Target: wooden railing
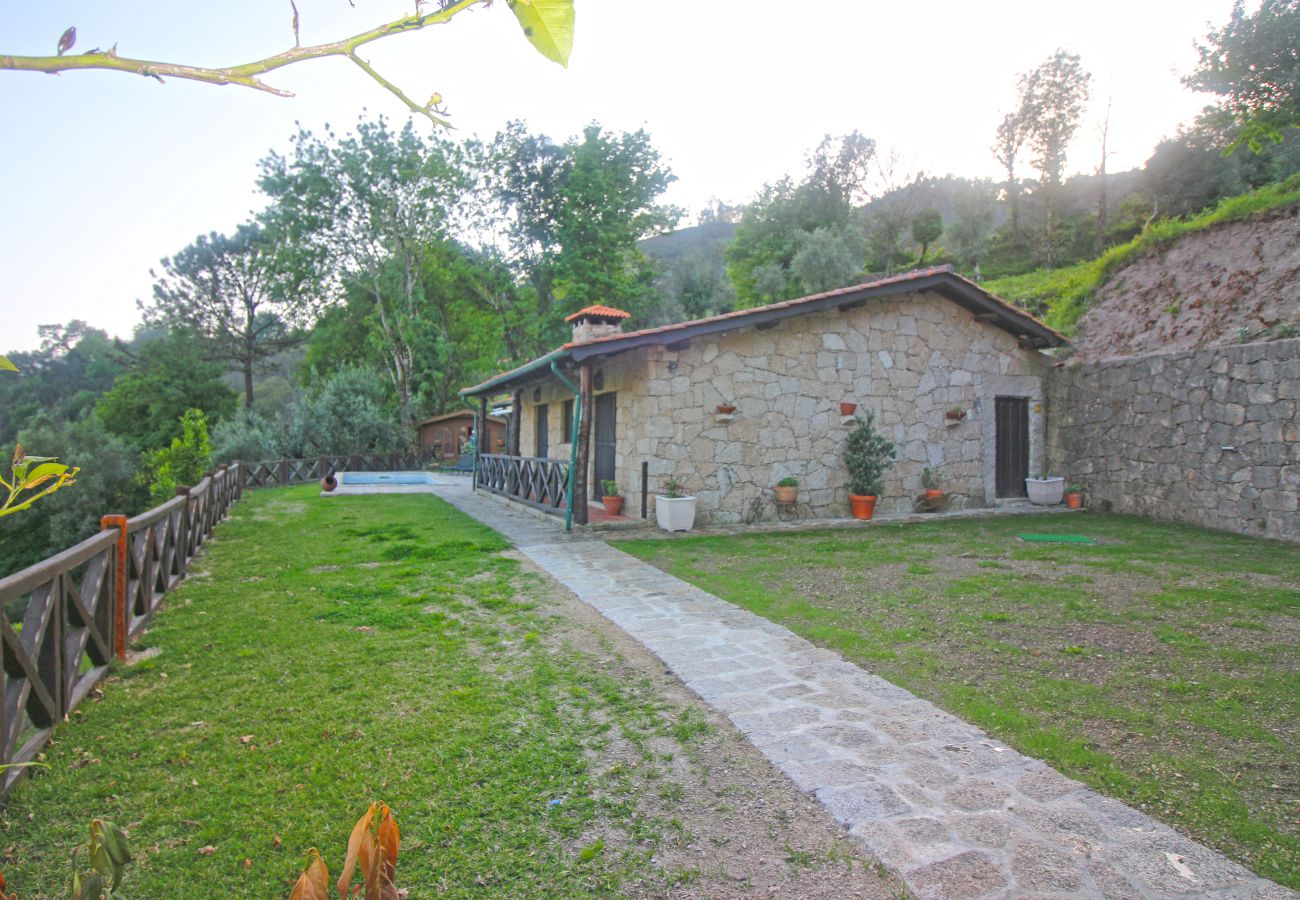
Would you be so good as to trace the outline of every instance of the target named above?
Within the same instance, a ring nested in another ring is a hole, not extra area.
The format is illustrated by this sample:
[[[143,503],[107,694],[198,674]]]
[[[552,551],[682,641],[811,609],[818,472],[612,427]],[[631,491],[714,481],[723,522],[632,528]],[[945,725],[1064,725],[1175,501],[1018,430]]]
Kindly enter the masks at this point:
[[[477,487],[550,512],[558,512],[566,509],[570,460],[486,454],[480,454],[475,478]]]
[[[177,496],[156,508],[131,519],[116,515],[104,516],[100,534],[0,581],[0,798],[4,797],[25,769],[1,767],[31,762],[46,744],[55,726],[87,695],[104,674],[113,657],[124,658],[131,639],[139,635],[160,606],[165,595],[185,576],[191,559],[211,536],[213,529],[243,492],[244,470],[239,464],[217,470],[192,488],[178,488]],[[13,622],[5,611],[19,610]]]
[[[286,486],[319,480],[331,471],[387,471],[418,470],[440,459],[432,447],[419,451],[400,451],[388,453],[372,453],[275,460],[243,463],[246,473],[246,487],[259,487]]]

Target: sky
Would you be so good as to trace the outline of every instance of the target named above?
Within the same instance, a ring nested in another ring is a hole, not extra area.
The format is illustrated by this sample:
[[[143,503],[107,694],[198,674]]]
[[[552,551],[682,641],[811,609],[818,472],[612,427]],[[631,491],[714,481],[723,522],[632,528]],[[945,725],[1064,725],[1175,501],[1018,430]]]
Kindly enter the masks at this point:
[[[1098,126],[1110,99],[1109,171],[1140,166],[1160,140],[1192,120],[1210,98],[1189,92],[1179,80],[1197,61],[1194,41],[1228,18],[1232,0],[774,0],[577,0],[575,47],[567,70],[544,59],[529,46],[503,0],[457,16],[451,23],[372,43],[361,55],[420,102],[436,90],[453,117],[453,137],[490,136],[514,118],[561,141],[594,121],[617,131],[645,127],[677,178],[663,199],[694,213],[715,197],[734,204],[749,200],[763,183],[802,170],[806,154],[825,135],[859,131],[899,154],[907,171],[997,177],[1000,171],[989,151],[997,124],[1014,103],[1016,78],[1062,48],[1079,54],[1093,77],[1092,102],[1069,159],[1071,171],[1094,171],[1099,153]],[[264,204],[255,187],[259,161],[272,150],[285,151],[296,128],[348,130],[363,115],[405,120],[406,108],[346,60],[305,61],[265,78],[296,96],[288,100],[255,91],[108,72],[0,73],[0,351],[35,349],[38,325],[81,319],[118,336],[129,337],[151,292],[150,270],[205,232],[230,231]],[[77,51],[116,44],[120,55],[202,65],[232,65],[292,47],[290,0],[241,0],[183,5],[153,0],[0,0],[0,54],[48,55],[67,26],[77,26]],[[303,44],[339,39],[411,13],[413,0],[297,0]]]

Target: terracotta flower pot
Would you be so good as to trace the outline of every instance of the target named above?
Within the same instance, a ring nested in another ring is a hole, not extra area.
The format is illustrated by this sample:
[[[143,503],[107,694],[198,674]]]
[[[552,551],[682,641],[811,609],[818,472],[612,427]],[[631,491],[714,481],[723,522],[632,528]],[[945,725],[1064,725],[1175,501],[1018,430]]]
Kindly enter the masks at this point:
[[[773,496],[775,501],[779,503],[795,503],[797,500],[797,486],[779,486],[773,488]]]
[[[621,514],[625,499],[622,495],[614,495],[612,496],[603,496],[602,499],[606,514],[612,516],[617,516]]]
[[[335,490],[338,482],[332,473],[323,477],[320,481],[320,486],[323,491],[327,492],[331,492]]]
[[[849,494],[851,512],[854,519],[867,520],[873,518],[877,497],[874,495],[855,495]]]
[[[940,489],[925,489],[925,496],[928,498],[938,498],[943,496],[943,491]]]
[[[857,403],[846,402],[842,402],[839,404],[840,416],[851,416],[855,414],[857,407]]]
[[[1065,501],[1068,508],[1073,509],[1079,509],[1082,507],[1083,495],[1077,492],[1069,492],[1065,494]]]
[[[725,404],[718,404],[715,411],[719,414],[728,415],[734,413],[736,409],[735,405]]]
[[[947,410],[945,413],[945,418],[951,421],[960,421],[964,416],[964,412],[960,410]]]

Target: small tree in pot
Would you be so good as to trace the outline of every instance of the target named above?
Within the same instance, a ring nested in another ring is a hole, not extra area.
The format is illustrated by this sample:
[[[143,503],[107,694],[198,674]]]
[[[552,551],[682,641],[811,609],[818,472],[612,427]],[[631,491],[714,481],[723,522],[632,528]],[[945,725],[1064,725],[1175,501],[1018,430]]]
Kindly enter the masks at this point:
[[[682,482],[672,475],[663,479],[664,493],[656,495],[656,519],[659,526],[666,531],[689,531],[693,526],[695,515],[696,497],[686,495]]]
[[[602,500],[606,513],[611,516],[620,516],[624,503],[624,498],[621,494],[617,481],[604,478],[601,482],[603,494]]]
[[[874,513],[875,501],[883,489],[882,482],[883,473],[895,458],[895,445],[876,430],[874,422],[874,413],[868,411],[864,416],[859,416],[854,427],[848,434],[842,456],[848,470],[850,502],[853,516],[860,519],[870,519]]]
[[[774,500],[779,503],[793,503],[797,501],[798,481],[792,476],[787,476],[778,481],[773,491]]]

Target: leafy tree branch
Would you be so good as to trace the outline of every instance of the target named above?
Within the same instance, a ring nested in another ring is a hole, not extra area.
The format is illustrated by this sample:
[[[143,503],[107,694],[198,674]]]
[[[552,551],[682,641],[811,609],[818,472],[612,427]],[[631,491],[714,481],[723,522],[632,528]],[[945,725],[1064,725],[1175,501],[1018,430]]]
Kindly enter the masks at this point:
[[[442,126],[450,125],[439,105],[442,98],[436,92],[425,105],[415,101],[358,55],[359,48],[381,39],[449,22],[453,17],[478,4],[490,5],[490,0],[441,0],[435,12],[421,13],[422,2],[416,1],[416,13],[338,41],[302,47],[297,40],[299,20],[297,8],[292,2],[295,46],[269,57],[235,66],[213,68],[119,56],[115,45],[106,51],[98,48],[79,54],[66,54],[76,42],[75,28],[66,29],[58,43],[55,56],[25,56],[0,54],[0,69],[57,74],[68,70],[95,69],[133,73],[162,81],[168,77],[219,85],[233,84],[287,98],[293,95],[264,81],[261,76],[302,61],[343,55],[413,111]],[[566,66],[572,45],[574,17],[573,0],[506,0],[529,40],[546,57]]]

